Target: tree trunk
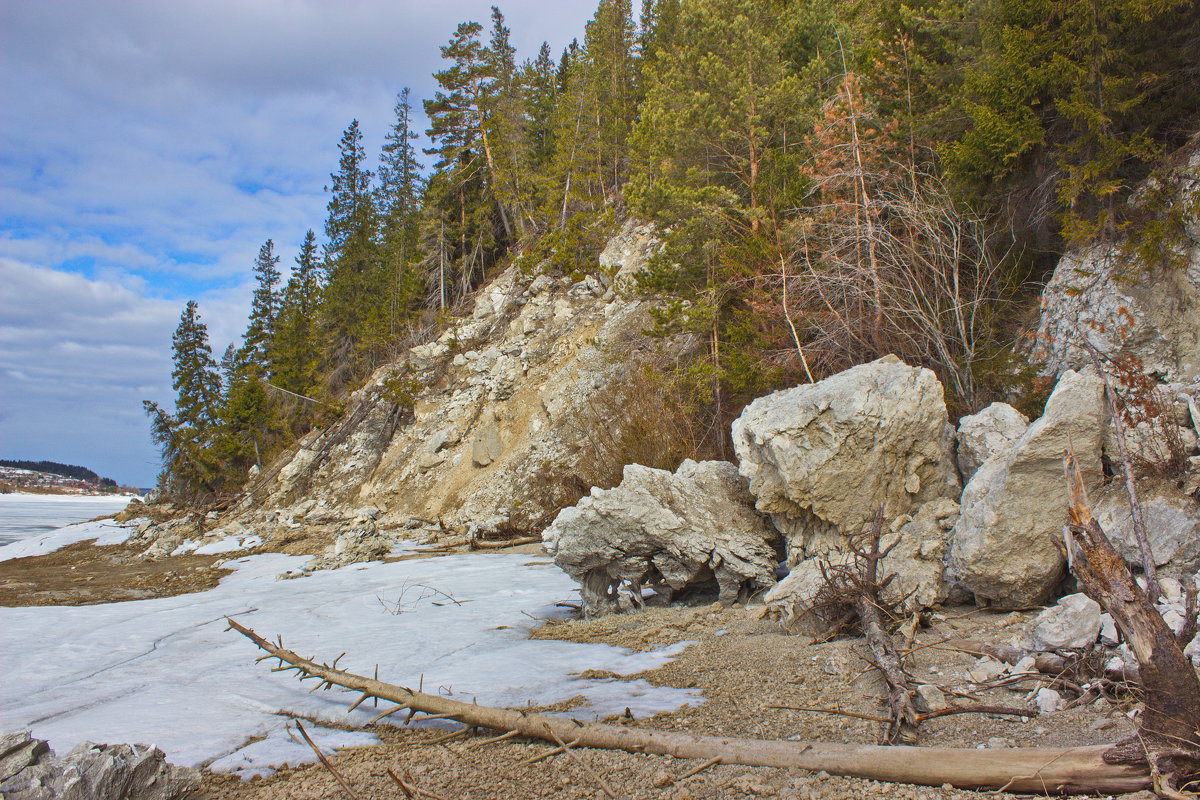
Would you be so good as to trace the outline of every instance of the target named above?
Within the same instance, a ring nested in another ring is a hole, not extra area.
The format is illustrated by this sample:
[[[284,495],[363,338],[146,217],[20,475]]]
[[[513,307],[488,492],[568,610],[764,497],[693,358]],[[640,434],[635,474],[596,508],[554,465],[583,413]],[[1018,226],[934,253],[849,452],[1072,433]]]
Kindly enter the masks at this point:
[[[1137,659],[1144,696],[1144,706],[1137,735],[1119,743],[1104,756],[1107,763],[1143,766],[1154,776],[1155,787],[1177,789],[1200,772],[1200,681],[1172,632],[1118,554],[1091,513],[1083,481],[1073,450],[1069,448],[1065,463],[1069,494],[1068,510],[1071,524],[1063,529],[1070,567],[1084,592],[1109,613]]]
[[[457,720],[469,726],[487,728],[553,742],[571,742],[578,746],[708,760],[720,759],[720,763],[804,769],[875,780],[937,786],[948,783],[959,788],[985,788],[1042,794],[1130,792],[1149,787],[1152,779],[1142,763],[1108,763],[1109,746],[996,750],[831,744],[815,742],[777,741],[694,735],[600,723],[586,724],[560,717],[466,703],[410,690],[315,663],[265,639],[228,617],[231,628],[248,637],[271,657],[280,659],[279,671],[296,669],[302,678],[318,678],[320,686],[340,686],[363,694],[352,708],[372,697],[397,703],[401,709]]]

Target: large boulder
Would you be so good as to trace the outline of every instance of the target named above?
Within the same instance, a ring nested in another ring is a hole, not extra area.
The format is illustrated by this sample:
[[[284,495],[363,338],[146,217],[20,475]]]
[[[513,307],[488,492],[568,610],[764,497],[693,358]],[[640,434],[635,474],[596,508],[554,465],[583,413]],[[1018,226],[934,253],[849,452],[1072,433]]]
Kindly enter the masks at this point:
[[[923,505],[916,517],[900,524],[904,518],[898,519],[895,529],[881,535],[881,549],[889,551],[877,567],[880,581],[890,580],[880,594],[881,599],[903,612],[911,613],[946,601],[950,588],[945,578],[945,559],[951,531],[958,517],[959,505],[949,498],[938,498]],[[829,566],[842,566],[852,563],[851,553],[834,552],[821,557],[808,559],[794,566],[790,573],[766,594],[764,599],[771,613],[789,630],[797,630],[806,613],[811,610],[825,584],[826,572]]]
[[[960,420],[957,433],[957,463],[963,480],[968,481],[985,461],[1006,448],[1023,434],[1030,423],[1024,415],[1008,404],[996,402],[975,414],[966,416]]]
[[[178,800],[190,794],[200,783],[199,770],[168,764],[161,749],[144,745],[99,745],[88,742],[81,743],[63,758],[56,757],[43,741],[31,738],[27,732],[0,736],[0,796],[8,800]]]
[[[1139,479],[1137,490],[1148,542],[1161,575],[1182,578],[1190,577],[1200,571],[1200,503],[1193,496],[1183,493],[1171,481]],[[1142,562],[1133,531],[1132,518],[1124,481],[1114,481],[1093,497],[1094,515],[1122,557],[1130,564],[1140,566]]]
[[[588,615],[619,608],[622,588],[631,602],[640,605],[642,586],[660,584],[669,594],[715,580],[722,600],[734,600],[741,592],[766,589],[775,583],[778,533],[755,511],[746,484],[733,464],[718,461],[696,462],[686,459],[675,473],[634,464],[625,467],[621,485],[607,490],[595,488],[575,506],[563,509],[543,534],[543,542],[557,565],[581,583],[584,612]]]
[[[959,483],[952,455],[954,430],[948,423],[942,387],[930,370],[908,366],[892,355],[855,367],[816,383],[773,393],[750,403],[732,426],[734,448],[759,510],[770,515],[787,540],[789,565],[795,565],[808,558],[846,550],[847,539],[868,527],[878,507],[883,507],[887,528],[899,517],[912,517],[925,502],[941,498],[957,499]]]
[[[1061,377],[1041,416],[1008,448],[988,459],[975,473],[962,494],[960,517],[953,531],[949,561],[952,572],[981,601],[999,605],[1023,607],[1045,601],[1063,577],[1065,562],[1058,547],[1066,517],[1067,494],[1063,471],[1063,458],[1071,441],[1086,479],[1094,489],[1103,478],[1102,451],[1108,415],[1102,380],[1092,372],[1078,373],[1069,370]]]

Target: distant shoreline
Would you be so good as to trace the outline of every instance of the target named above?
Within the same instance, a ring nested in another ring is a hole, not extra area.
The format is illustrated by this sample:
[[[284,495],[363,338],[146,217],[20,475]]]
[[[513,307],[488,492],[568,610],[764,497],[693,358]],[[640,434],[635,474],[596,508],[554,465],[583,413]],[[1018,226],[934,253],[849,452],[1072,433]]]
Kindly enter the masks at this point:
[[[107,498],[131,500],[135,498],[140,499],[140,495],[120,491],[114,492],[54,491],[32,487],[22,487],[11,489],[0,489],[0,497],[16,497],[23,496],[43,498],[53,497],[62,498],[78,498],[82,499]]]

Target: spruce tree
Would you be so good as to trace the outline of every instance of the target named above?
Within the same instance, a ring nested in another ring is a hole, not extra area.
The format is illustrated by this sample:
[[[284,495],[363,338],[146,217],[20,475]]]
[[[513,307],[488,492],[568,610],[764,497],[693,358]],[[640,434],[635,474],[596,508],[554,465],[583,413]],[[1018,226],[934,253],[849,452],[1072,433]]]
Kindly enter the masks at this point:
[[[314,319],[320,298],[320,266],[315,234],[308,230],[295,261],[295,266],[282,294],[280,311],[271,349],[271,371],[274,381],[284,390],[303,395],[311,395],[317,383],[318,355],[319,350],[316,325]]]
[[[269,239],[261,246],[253,268],[257,285],[253,294],[248,326],[245,334],[241,359],[266,368],[268,361],[267,351],[275,332],[275,327],[280,305],[280,299],[277,287],[281,277],[278,268],[280,257],[275,254],[273,240]]]
[[[200,443],[205,442],[213,429],[219,414],[220,380],[210,347],[207,326],[201,318],[196,301],[188,301],[172,339],[172,385],[177,394],[176,405],[176,417],[180,425],[192,433],[194,439]]]
[[[163,460],[159,484],[173,497],[190,500],[217,490],[218,475],[212,448],[218,432],[221,409],[221,382],[212,356],[207,327],[201,318],[196,301],[188,301],[172,339],[172,387],[176,391],[175,414],[170,414],[151,401],[143,401],[144,408],[151,419],[152,436],[159,445]]]
[[[380,157],[379,182],[376,192],[380,221],[381,254],[387,275],[387,295],[389,300],[387,334],[389,338],[399,333],[401,323],[418,305],[421,299],[422,280],[416,269],[420,205],[424,184],[414,142],[418,137],[412,126],[412,111],[409,88],[405,87],[401,92],[394,107],[395,121],[385,140]],[[376,333],[385,333],[381,325]]]
[[[522,69],[522,81],[528,101],[528,122],[526,128],[531,169],[541,172],[548,164],[554,152],[554,141],[552,131],[552,121],[559,94],[556,65],[547,42],[542,42],[537,57],[533,62],[526,62]]]
[[[358,122],[354,120],[344,133],[339,145],[339,169],[331,175],[330,198],[327,208],[325,257],[328,280],[322,305],[323,322],[327,333],[325,356],[330,362],[342,360],[354,363],[365,356],[362,343],[374,333],[367,328],[378,325],[387,301],[387,278],[380,255],[378,237],[378,215],[371,186],[372,173],[365,168],[366,157]]]

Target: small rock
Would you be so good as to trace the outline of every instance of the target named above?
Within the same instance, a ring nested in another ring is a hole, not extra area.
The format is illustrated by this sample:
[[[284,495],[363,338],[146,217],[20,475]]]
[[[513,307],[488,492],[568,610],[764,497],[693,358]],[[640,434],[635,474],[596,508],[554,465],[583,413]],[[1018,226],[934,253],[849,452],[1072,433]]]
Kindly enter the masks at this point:
[[[1062,703],[1062,698],[1060,693],[1047,687],[1043,687],[1038,689],[1034,696],[1034,702],[1040,713],[1045,714],[1053,713],[1061,707]]]
[[[1040,613],[1030,624],[1025,633],[1027,649],[1041,651],[1064,649],[1076,649],[1088,647],[1096,641],[1101,629],[1101,610],[1099,604],[1082,593],[1076,593],[1062,598],[1056,605]]]
[[[1120,641],[1117,627],[1114,620],[1110,614],[1105,613],[1101,615],[1101,624],[1100,639],[1103,644],[1112,647],[1117,645]]]
[[[1036,658],[1032,655],[1027,655],[1019,660],[1016,664],[1011,667],[1010,672],[1015,675],[1020,674],[1030,674],[1037,673],[1036,662]]]
[[[916,690],[919,701],[924,704],[925,708],[930,712],[935,712],[941,710],[946,707],[945,695],[940,688],[931,684],[919,684]]]
[[[1005,672],[1007,668],[1006,665],[988,657],[985,657],[978,660],[974,666],[965,672],[965,676],[970,682],[978,684],[984,683],[997,677]]]

